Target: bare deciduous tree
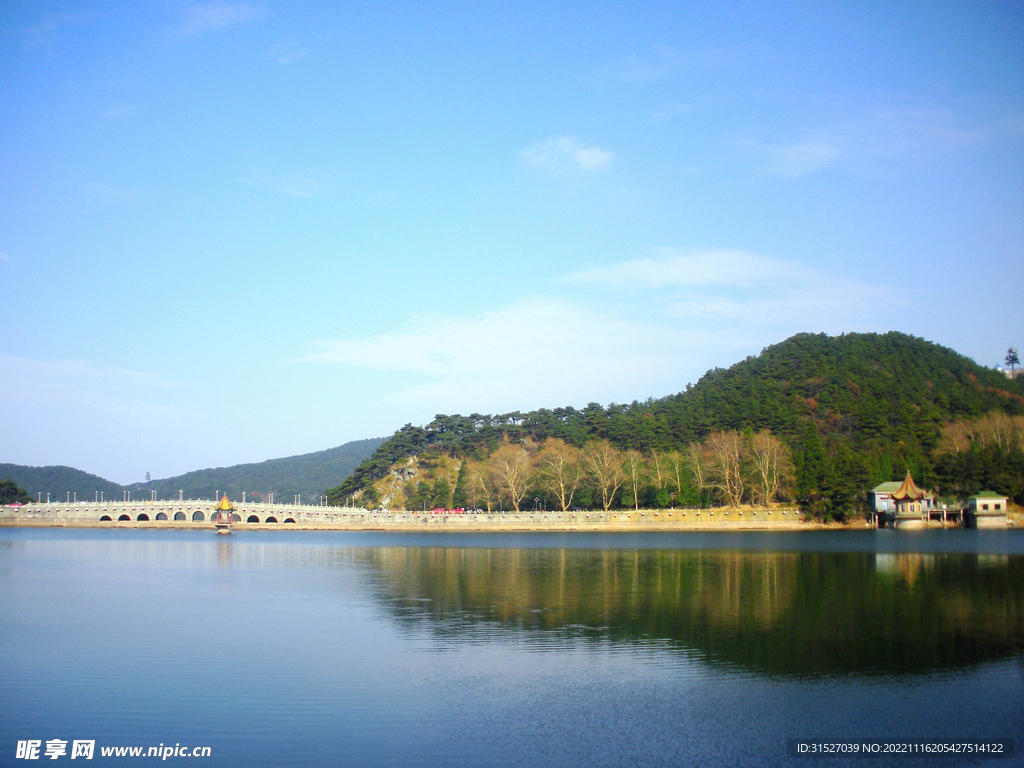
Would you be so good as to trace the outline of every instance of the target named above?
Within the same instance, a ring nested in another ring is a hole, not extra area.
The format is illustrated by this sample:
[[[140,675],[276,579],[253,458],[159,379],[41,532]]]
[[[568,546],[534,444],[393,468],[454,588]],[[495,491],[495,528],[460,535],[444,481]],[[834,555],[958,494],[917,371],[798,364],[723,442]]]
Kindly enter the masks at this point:
[[[603,507],[605,511],[609,509],[615,494],[625,480],[622,456],[607,440],[594,440],[585,445],[583,451],[584,463],[588,473],[601,494]]]
[[[639,512],[639,492],[643,477],[643,473],[645,461],[643,455],[635,450],[631,449],[625,452],[625,459],[624,463],[627,476],[633,496],[635,509]]]
[[[789,450],[785,444],[766,429],[752,436],[749,444],[753,468],[754,490],[755,500],[762,504],[769,504],[776,500],[782,490],[792,481],[793,471]]]
[[[724,432],[714,431],[705,441],[709,456],[707,472],[709,485],[721,493],[729,505],[736,506],[742,502],[744,487],[742,468],[743,440],[741,435],[736,431]]]
[[[699,490],[703,492],[708,487],[707,466],[707,457],[705,447],[697,443],[693,443],[687,446],[685,454],[685,463],[690,470],[694,477],[695,482]]]
[[[482,502],[489,513],[492,509],[493,486],[487,466],[481,462],[472,462],[467,465],[467,483],[470,505],[475,509],[480,508]]]
[[[582,477],[581,458],[581,451],[558,438],[552,438],[545,441],[539,454],[537,463],[542,485],[557,498],[562,510],[567,511],[570,507]]]
[[[950,453],[959,454],[969,450],[973,436],[972,431],[966,422],[951,422],[944,425],[938,448],[939,453]]]
[[[526,446],[505,442],[489,457],[488,464],[498,490],[510,503],[516,512],[520,511],[520,504],[528,489],[531,474],[530,459]]]
[[[986,415],[975,419],[948,423],[944,425],[941,438],[937,450],[939,454],[959,453],[968,451],[973,443],[981,449],[991,445],[1007,450],[1014,446],[1024,451],[1024,416],[1020,415],[1011,416],[999,411],[994,411]]]

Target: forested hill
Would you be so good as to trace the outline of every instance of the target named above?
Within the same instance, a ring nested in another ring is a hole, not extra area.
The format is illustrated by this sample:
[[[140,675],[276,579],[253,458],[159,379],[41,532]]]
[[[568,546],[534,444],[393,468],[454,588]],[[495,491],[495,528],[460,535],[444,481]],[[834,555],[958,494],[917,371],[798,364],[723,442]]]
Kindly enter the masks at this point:
[[[12,464],[0,464],[0,479],[11,478],[35,500],[40,493],[44,501],[48,492],[55,501],[66,500],[68,492],[76,493],[80,501],[92,501],[97,492],[102,492],[107,500],[121,500],[124,490],[130,490],[135,498],[148,498],[153,490],[159,499],[177,499],[180,490],[186,498],[213,498],[216,491],[227,494],[233,499],[239,499],[244,490],[252,501],[267,498],[272,492],[276,501],[291,502],[294,495],[301,494],[304,502],[316,503],[316,498],[328,487],[349,475],[357,465],[369,456],[385,438],[374,438],[354,441],[323,451],[254,463],[194,471],[180,476],[124,486],[80,470],[62,466],[35,467]]]
[[[174,477],[128,486],[132,492],[147,493],[156,490],[158,498],[177,498],[180,490],[186,498],[212,498],[215,492],[226,493],[233,499],[240,498],[244,491],[250,500],[268,500],[272,492],[276,501],[291,502],[294,495],[301,495],[303,502],[316,503],[318,496],[342,477],[346,477],[383,442],[384,438],[372,438],[349,442],[337,447],[317,452],[228,467],[198,470]]]
[[[849,334],[837,337],[799,334],[733,366],[708,372],[693,388],[649,405],[652,425],[639,438],[654,441],[661,431],[674,443],[686,443],[700,438],[712,429],[768,429],[782,436],[799,437],[810,423],[821,433],[847,436],[858,447],[881,441],[915,443],[927,450],[934,448],[943,422],[977,416],[997,408],[1012,414],[1024,413],[1024,381],[1011,381],[998,371],[986,368],[952,350],[905,334],[892,332],[885,334]]]
[[[118,500],[122,497],[123,486],[95,475],[70,467],[60,465],[42,466],[30,466],[5,463],[0,463],[0,479],[11,479],[34,500],[40,499],[45,502],[48,493],[53,501],[65,501],[68,493],[77,494],[77,498],[82,501],[92,501],[96,493],[102,492],[105,498]]]
[[[657,400],[604,407],[593,403],[582,409],[568,407],[497,415],[439,416],[424,428],[406,425],[385,442],[342,485],[328,492],[338,502],[384,476],[395,462],[426,451],[482,459],[506,437],[513,441],[560,438],[577,447],[592,439],[606,439],[617,448],[649,452],[682,450],[717,430],[769,431],[787,443],[795,462],[798,499],[819,510],[840,509],[855,503],[857,494],[881,481],[899,478],[909,468],[926,484],[946,483],[948,491],[966,491],[991,479],[983,474],[958,484],[938,475],[942,459],[936,454],[945,425],[995,411],[1011,415],[1024,414],[1024,380],[1013,381],[950,349],[900,332],[882,334],[796,335],[726,369],[711,370],[684,392]]]

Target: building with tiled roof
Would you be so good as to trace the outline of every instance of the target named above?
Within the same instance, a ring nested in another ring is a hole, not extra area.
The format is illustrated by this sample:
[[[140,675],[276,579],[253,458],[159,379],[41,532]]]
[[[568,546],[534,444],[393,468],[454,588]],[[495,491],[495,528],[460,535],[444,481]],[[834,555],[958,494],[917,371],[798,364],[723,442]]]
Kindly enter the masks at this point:
[[[1007,514],[1009,497],[1005,495],[986,490],[968,499],[968,509],[969,515],[975,527],[983,528],[988,527],[1005,527],[1007,523]]]
[[[903,481],[884,482],[872,489],[872,506],[876,513],[882,513],[897,514],[899,501],[905,501],[903,506],[909,508],[912,501],[916,512],[928,512],[936,507],[936,498],[934,493],[918,489],[909,471]]]

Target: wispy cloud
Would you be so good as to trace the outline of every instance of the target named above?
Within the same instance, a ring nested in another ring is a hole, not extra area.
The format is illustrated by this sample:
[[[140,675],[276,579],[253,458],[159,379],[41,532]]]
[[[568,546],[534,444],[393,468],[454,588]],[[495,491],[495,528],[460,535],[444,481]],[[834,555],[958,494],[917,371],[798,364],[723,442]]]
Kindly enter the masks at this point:
[[[115,186],[92,182],[83,183],[83,189],[90,195],[99,200],[106,202],[112,202],[121,201],[137,197],[140,193],[140,189]]]
[[[4,251],[0,251],[0,261],[11,261],[13,260],[11,256],[5,252]]]
[[[782,141],[742,140],[741,144],[760,172],[792,178],[807,176],[834,165],[859,165],[883,162],[892,163],[931,157],[946,157],[949,152],[961,150],[1002,135],[1012,135],[1021,122],[1012,117],[1000,120],[979,121],[942,108],[895,106],[876,106],[861,110],[804,133],[804,137],[796,141]]]
[[[197,4],[189,8],[186,13],[183,30],[188,34],[199,34],[217,31],[236,25],[266,18],[270,13],[265,7],[247,2],[237,3],[214,2],[206,4]]]
[[[637,284],[649,287],[673,287],[758,285],[767,281],[790,280],[799,276],[802,271],[791,262],[760,256],[741,250],[731,249],[685,251],[669,248],[657,249],[651,257],[623,261],[566,275],[564,279],[569,282],[597,284],[611,287],[624,284]]]
[[[424,380],[384,396],[381,401],[403,406],[458,410],[500,410],[531,403],[536,405],[594,399],[611,400],[634,396],[637,383],[637,371],[645,371],[644,378],[650,379],[652,372],[662,371],[662,388],[676,372],[664,364],[686,341],[678,331],[588,307],[562,298],[540,297],[515,302],[477,315],[448,316],[430,315],[418,317],[399,330],[356,339],[315,342],[301,361],[347,365],[423,376]]]
[[[741,250],[707,250],[693,251],[663,248],[650,257],[625,261],[565,276],[567,281],[623,292],[633,288],[646,291],[647,300],[691,324],[710,324],[740,330],[758,325],[800,329],[795,319],[810,327],[841,331],[869,321],[878,307],[890,305],[894,297],[885,285],[866,283],[838,274],[807,267],[792,261],[764,256]]]
[[[767,144],[759,142],[749,142],[748,146],[753,154],[758,157],[763,171],[772,174],[793,178],[805,176],[821,170],[835,162],[840,156],[840,150],[833,144],[824,140],[807,140],[792,144]]]
[[[44,360],[24,357],[0,355],[0,402],[9,406],[26,405],[41,405],[51,409],[68,407],[93,412],[146,414],[163,417],[181,413],[183,409],[158,403],[154,397],[158,392],[166,391],[168,384],[155,374],[128,369],[105,367],[86,360]]]
[[[20,462],[71,464],[107,475],[114,464],[133,465],[124,480],[140,477],[148,462],[171,444],[184,456],[192,455],[188,433],[201,428],[198,415],[187,406],[172,403],[176,389],[155,373],[105,366],[87,360],[45,359],[0,355],[0,413],[4,413],[4,426],[19,438],[6,447],[9,454],[17,453]]]
[[[265,56],[276,63],[286,65],[305,57],[306,51],[283,43],[276,43],[266,52]]]
[[[522,150],[519,154],[532,166],[542,168],[555,172],[564,172],[568,170],[597,171],[607,169],[613,158],[613,153],[596,146],[587,147],[574,136],[565,135],[549,137]]]
[[[567,275],[557,284],[567,287],[566,296],[541,296],[515,301],[475,315],[425,315],[413,318],[401,329],[359,338],[319,341],[310,345],[301,362],[343,365],[402,374],[392,390],[381,394],[378,404],[401,406],[406,412],[491,411],[565,403],[606,402],[677,391],[715,365],[727,364],[789,334],[804,330],[835,332],[870,329],[876,312],[891,301],[885,290],[782,260],[738,250],[690,251],[663,248],[646,258],[629,260]]]
[[[114,105],[103,110],[103,115],[108,118],[114,120],[121,120],[126,118],[130,115],[132,110],[128,107],[123,105]]]
[[[325,196],[325,188],[323,184],[309,178],[288,175],[272,177],[262,176],[257,176],[244,180],[244,183],[270,190],[290,196],[309,199]]]
[[[51,13],[41,18],[36,24],[22,28],[25,44],[30,47],[46,45],[54,41],[60,32],[65,29],[81,25],[95,17],[94,13],[65,13]]]
[[[718,67],[731,61],[733,57],[724,51],[710,48],[698,49],[681,49],[664,46],[655,48],[647,54],[624,56],[598,68],[594,79],[597,84],[615,83],[634,84],[643,83],[705,70],[710,67]]]

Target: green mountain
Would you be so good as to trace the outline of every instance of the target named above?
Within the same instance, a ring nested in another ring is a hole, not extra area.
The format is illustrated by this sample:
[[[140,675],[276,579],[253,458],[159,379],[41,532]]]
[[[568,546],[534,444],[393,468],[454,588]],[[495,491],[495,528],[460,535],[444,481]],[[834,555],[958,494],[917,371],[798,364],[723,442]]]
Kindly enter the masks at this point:
[[[304,502],[315,503],[324,490],[347,477],[385,438],[373,438],[350,442],[338,447],[312,453],[228,467],[198,470],[174,477],[127,486],[133,493],[148,493],[155,490],[159,498],[177,498],[180,490],[186,498],[212,498],[216,492],[227,493],[232,499],[239,498],[245,491],[249,500],[268,500],[272,492],[275,500],[291,502],[295,495],[300,494]]]
[[[387,475],[395,463],[412,456],[436,453],[478,459],[490,453],[503,438],[515,441],[559,438],[579,447],[590,439],[606,439],[618,448],[644,452],[682,450],[717,430],[770,431],[787,443],[795,461],[796,497],[810,511],[824,515],[842,515],[864,504],[866,491],[881,481],[899,478],[909,468],[923,485],[945,492],[973,493],[986,485],[1024,500],[1024,451],[1008,448],[997,455],[982,443],[971,448],[977,456],[970,468],[957,468],[937,454],[945,424],[996,412],[1010,416],[1024,415],[1024,379],[1011,380],[950,349],[900,332],[882,334],[796,335],[726,369],[713,369],[682,393],[656,400],[604,407],[592,402],[581,410],[569,407],[494,415],[439,415],[425,427],[404,426],[385,442],[340,486],[327,493],[335,504]]]
[[[250,499],[258,499],[273,493],[278,501],[291,501],[295,494],[301,494],[304,501],[314,502],[324,489],[341,481],[382,442],[383,437],[355,441],[327,450],[301,455],[229,467],[199,470],[175,477],[123,486],[77,469],[63,466],[34,467],[12,464],[0,464],[0,479],[11,479],[34,499],[41,497],[44,501],[48,493],[53,500],[66,500],[68,492],[77,493],[78,500],[93,500],[98,491],[107,499],[121,500],[124,490],[130,490],[135,498],[148,498],[151,491],[156,491],[159,499],[175,499],[181,490],[186,498],[212,498],[215,492],[228,493],[231,498],[240,498],[244,490]]]
[[[2,463],[0,467],[0,478],[13,480],[18,486],[25,489],[30,497],[34,500],[40,499],[45,502],[48,494],[53,501],[66,501],[68,492],[76,495],[80,501],[94,500],[96,492],[102,492],[105,499],[121,500],[123,491],[121,485],[84,471],[65,466],[45,466],[39,467]]]

